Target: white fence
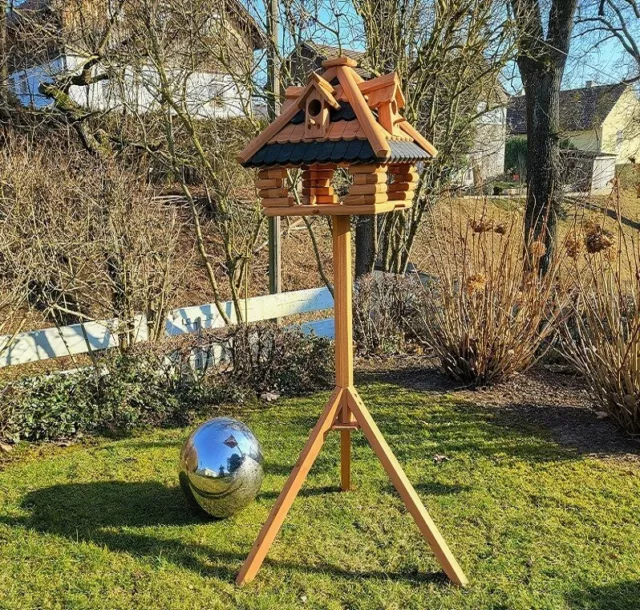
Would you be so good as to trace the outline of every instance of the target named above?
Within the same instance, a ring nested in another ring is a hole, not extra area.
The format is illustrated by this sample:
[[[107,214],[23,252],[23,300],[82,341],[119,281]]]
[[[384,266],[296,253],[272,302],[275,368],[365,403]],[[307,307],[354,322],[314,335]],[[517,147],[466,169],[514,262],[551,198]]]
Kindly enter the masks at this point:
[[[91,322],[22,333],[12,336],[0,336],[0,367],[22,364],[112,348],[118,346],[117,328],[119,323],[117,319]],[[244,319],[248,322],[255,322],[326,310],[333,308],[333,299],[327,287],[250,298],[240,302]],[[167,336],[174,336],[210,328],[220,328],[225,325],[215,303],[173,310],[167,318],[164,329]],[[300,324],[305,333],[313,332],[319,336],[334,338],[334,318],[325,319]],[[146,316],[140,315],[135,317],[134,336],[136,341],[145,341],[148,336]],[[237,320],[232,302],[225,302],[221,306],[234,324]]]

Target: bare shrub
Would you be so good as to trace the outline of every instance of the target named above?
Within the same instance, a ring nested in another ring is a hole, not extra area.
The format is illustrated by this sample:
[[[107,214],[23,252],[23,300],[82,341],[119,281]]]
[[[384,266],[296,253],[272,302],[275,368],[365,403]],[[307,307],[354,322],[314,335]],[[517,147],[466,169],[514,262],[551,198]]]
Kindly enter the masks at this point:
[[[362,355],[372,355],[395,354],[407,351],[411,340],[422,292],[418,276],[408,276],[386,273],[365,275],[358,280],[354,294],[353,321],[354,337],[358,353]]]
[[[424,285],[421,334],[426,342],[434,351],[445,373],[456,379],[479,386],[497,383],[526,370],[536,362],[551,345],[557,328],[564,315],[566,293],[559,280],[558,263],[555,259],[547,274],[539,274],[539,263],[545,252],[544,244],[537,242],[530,244],[526,252],[522,250],[523,236],[519,225],[504,226],[484,217],[484,213],[480,218],[475,218],[463,227],[452,217],[437,220],[430,248],[421,266],[433,275]]]
[[[624,232],[619,222],[617,231],[605,230],[600,223],[587,222],[575,234],[574,240],[583,246],[569,252],[574,262],[571,275],[575,280],[575,297],[572,301],[570,323],[565,323],[562,328],[561,348],[566,357],[584,377],[600,409],[606,412],[625,430],[634,434],[640,433],[640,249],[636,240]]]
[[[69,150],[50,150],[18,139],[0,153],[0,282],[8,284],[21,303],[41,312],[49,322],[62,325],[93,319],[118,318],[126,325],[139,313],[147,314],[152,337],[156,338],[164,332],[164,321],[175,286],[178,262],[174,256],[180,229],[177,224],[175,211],[163,206],[154,197],[153,191],[137,176],[106,161],[96,160]]]

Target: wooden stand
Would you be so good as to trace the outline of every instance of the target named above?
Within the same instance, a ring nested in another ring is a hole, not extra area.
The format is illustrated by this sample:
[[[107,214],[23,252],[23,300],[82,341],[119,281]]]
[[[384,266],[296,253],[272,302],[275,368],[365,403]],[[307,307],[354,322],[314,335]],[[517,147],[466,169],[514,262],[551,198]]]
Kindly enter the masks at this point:
[[[236,584],[242,585],[253,580],[260,568],[289,510],[320,450],[329,431],[336,430],[340,432],[341,442],[341,490],[350,490],[351,431],[361,429],[378,457],[404,503],[424,536],[449,579],[459,585],[467,585],[467,579],[371,416],[353,385],[352,299],[351,242],[350,218],[347,214],[333,217],[333,246],[334,278],[336,387],[309,438],[279,497],[273,507],[237,577]]]

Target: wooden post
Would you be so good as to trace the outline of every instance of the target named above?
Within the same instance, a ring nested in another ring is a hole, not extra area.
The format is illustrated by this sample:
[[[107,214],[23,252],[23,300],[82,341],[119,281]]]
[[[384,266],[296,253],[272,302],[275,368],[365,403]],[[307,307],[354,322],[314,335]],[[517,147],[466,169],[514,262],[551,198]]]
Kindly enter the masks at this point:
[[[336,216],[333,220],[334,299],[335,341],[335,356],[336,386],[345,389],[353,387],[353,347],[352,324],[352,267],[351,244],[351,229],[350,216]],[[340,432],[341,442],[341,489],[346,492],[351,488],[350,473],[351,449],[351,431],[343,428]],[[354,422],[346,400],[344,400],[338,416],[339,424],[349,424]]]
[[[344,402],[344,390],[336,388],[314,428],[289,478],[272,509],[239,573],[236,578],[236,584],[242,585],[253,580],[261,566],[281,526],[324,442],[325,436],[330,429],[336,416],[338,410]]]
[[[273,507],[236,579],[238,586],[252,581],[264,560],[329,431],[334,430],[341,432],[341,490],[350,490],[351,431],[361,429],[392,481],[404,503],[448,576],[455,583],[463,586],[468,583],[466,577],[376,425],[353,385],[352,289],[350,215],[338,215],[333,218],[334,285],[336,388],[314,428],[286,484]]]
[[[268,115],[270,122],[274,121],[280,110],[280,69],[278,52],[279,38],[279,11],[278,0],[269,0],[268,4],[267,27],[268,32],[267,67],[267,97]],[[273,294],[282,292],[281,253],[281,217],[277,216],[268,218],[269,286],[269,291]]]

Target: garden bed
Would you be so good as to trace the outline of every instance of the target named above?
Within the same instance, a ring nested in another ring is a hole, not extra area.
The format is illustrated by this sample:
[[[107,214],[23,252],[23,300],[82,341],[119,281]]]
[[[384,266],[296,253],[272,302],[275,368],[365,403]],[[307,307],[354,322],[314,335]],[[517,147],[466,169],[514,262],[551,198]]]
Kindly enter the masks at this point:
[[[16,450],[0,472],[0,608],[164,608],[280,608],[398,608],[535,608],[628,609],[636,607],[640,596],[640,476],[636,444],[615,433],[597,417],[571,378],[527,376],[487,393],[446,385],[436,373],[419,372],[407,366],[384,377],[367,371],[360,375],[362,394],[390,444],[471,581],[467,590],[449,585],[362,436],[354,435],[353,493],[339,493],[338,435],[330,437],[256,581],[238,590],[232,581],[288,474],[327,396],[321,394],[239,414],[263,442],[267,474],[258,501],[230,520],[206,523],[189,513],[177,484],[177,457],[186,429],[160,430],[121,440],[93,440],[66,448],[44,445]],[[612,441],[589,451],[577,440],[604,428]],[[573,438],[557,430],[559,416],[575,424]],[[518,384],[532,384],[519,393]]]

